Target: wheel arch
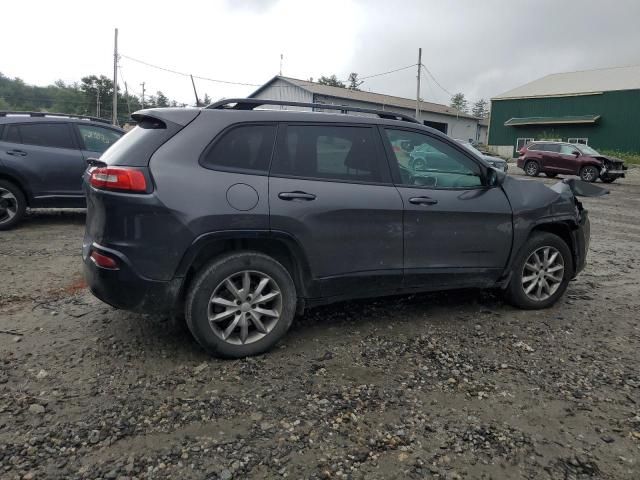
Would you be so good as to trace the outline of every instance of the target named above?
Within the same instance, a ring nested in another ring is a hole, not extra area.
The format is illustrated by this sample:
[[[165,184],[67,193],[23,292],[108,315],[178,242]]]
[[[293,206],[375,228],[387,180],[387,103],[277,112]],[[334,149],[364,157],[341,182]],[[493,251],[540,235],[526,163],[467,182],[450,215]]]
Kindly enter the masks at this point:
[[[178,298],[183,301],[191,283],[199,270],[213,259],[225,253],[244,251],[250,251],[262,253],[273,258],[282,264],[290,274],[294,282],[299,298],[305,298],[318,296],[312,280],[312,275],[305,252],[297,240],[293,237],[283,232],[255,231],[234,231],[229,232],[217,232],[199,236],[182,258],[175,275],[183,278]]]
[[[538,232],[544,232],[553,234],[561,238],[567,245],[572,254],[573,266],[574,272],[576,268],[578,258],[577,247],[574,236],[572,232],[578,227],[575,222],[567,221],[551,221],[536,225],[532,228],[527,237],[527,241],[533,235]]]
[[[32,197],[30,189],[26,186],[27,184],[20,179],[20,177],[4,171],[0,171],[0,180],[4,180],[12,183],[18,187],[24,196],[27,203],[27,206],[31,206],[32,202]]]

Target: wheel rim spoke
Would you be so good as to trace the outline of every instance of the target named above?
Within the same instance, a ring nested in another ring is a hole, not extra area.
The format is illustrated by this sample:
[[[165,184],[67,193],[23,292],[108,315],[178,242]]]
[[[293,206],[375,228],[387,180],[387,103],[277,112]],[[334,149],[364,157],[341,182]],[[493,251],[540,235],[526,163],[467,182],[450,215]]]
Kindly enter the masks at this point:
[[[564,259],[559,251],[555,247],[545,246],[537,249],[529,255],[523,266],[521,278],[521,283],[524,293],[531,299],[538,301],[544,301],[556,293],[560,286],[564,278]]]
[[[208,315],[210,327],[215,335],[228,343],[236,345],[246,345],[259,340],[270,333],[274,329],[280,318],[283,306],[282,294],[278,285],[270,276],[258,271],[245,270],[233,274],[225,279],[214,289],[210,299]]]

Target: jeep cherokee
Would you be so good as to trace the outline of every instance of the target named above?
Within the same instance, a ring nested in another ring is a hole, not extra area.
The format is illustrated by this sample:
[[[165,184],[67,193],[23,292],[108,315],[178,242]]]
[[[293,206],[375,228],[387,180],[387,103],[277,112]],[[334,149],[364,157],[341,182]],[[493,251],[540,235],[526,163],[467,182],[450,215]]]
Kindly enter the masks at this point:
[[[241,357],[267,351],[287,332],[295,314],[307,307],[346,299],[459,288],[502,288],[511,303],[526,310],[549,307],[563,295],[569,281],[584,267],[589,240],[589,217],[573,193],[598,188],[575,181],[548,187],[542,183],[511,178],[450,138],[403,115],[392,112],[350,108],[351,114],[261,109],[255,107],[270,105],[345,110],[345,106],[320,105],[253,99],[231,99],[202,108],[141,110],[133,115],[139,125],[90,165],[85,174],[88,210],[83,252],[86,279],[94,295],[115,307],[141,312],[183,312],[192,335],[209,353],[227,357]],[[413,151],[436,151],[414,169],[407,160]]]

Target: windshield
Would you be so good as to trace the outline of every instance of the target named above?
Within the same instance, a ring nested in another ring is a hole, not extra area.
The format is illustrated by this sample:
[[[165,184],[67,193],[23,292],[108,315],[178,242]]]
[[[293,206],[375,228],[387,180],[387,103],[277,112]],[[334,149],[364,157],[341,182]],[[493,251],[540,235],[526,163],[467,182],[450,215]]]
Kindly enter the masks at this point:
[[[581,154],[590,155],[600,155],[600,153],[594,149],[586,145],[584,145],[580,144],[575,146],[583,153]]]
[[[460,141],[457,142],[460,144],[470,151],[481,157],[484,155],[472,145],[468,142]]]

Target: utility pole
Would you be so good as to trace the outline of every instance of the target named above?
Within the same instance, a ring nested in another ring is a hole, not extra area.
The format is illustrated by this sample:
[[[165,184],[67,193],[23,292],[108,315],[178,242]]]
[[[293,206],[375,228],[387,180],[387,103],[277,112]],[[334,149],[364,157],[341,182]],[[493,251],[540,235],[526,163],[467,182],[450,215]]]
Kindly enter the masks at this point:
[[[198,107],[200,106],[200,102],[198,96],[195,84],[193,77],[193,75],[190,75],[196,101],[196,107]]]
[[[100,118],[100,85],[98,84],[96,84],[97,91],[96,102],[96,117]]]
[[[117,113],[118,91],[117,73],[118,59],[118,30],[116,27],[115,31],[114,42],[114,59],[113,82],[113,97],[112,120],[112,124],[118,126]]]
[[[283,54],[281,52],[280,59],[280,63],[279,76],[282,76],[283,59]]]
[[[421,63],[422,50],[423,49],[419,48],[418,57],[417,83],[416,104],[416,109],[415,116],[419,121],[420,109],[420,90],[421,72],[421,68],[422,64]]]
[[[142,88],[141,104],[141,108],[144,109],[145,91],[145,82],[143,82],[140,84]]]
[[[131,114],[130,101],[129,97],[128,92],[127,82],[125,80],[124,84],[125,88],[125,96],[127,105],[128,115],[130,118]]]

